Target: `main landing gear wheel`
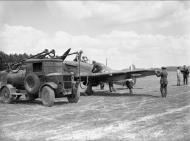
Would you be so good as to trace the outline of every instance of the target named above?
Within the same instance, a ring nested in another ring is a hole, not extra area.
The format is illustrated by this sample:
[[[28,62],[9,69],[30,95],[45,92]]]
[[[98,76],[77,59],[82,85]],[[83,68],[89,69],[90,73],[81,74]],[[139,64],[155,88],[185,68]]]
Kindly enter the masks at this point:
[[[13,97],[10,93],[10,92],[9,88],[5,86],[1,91],[1,95],[3,103],[11,103],[13,101]]]
[[[43,105],[49,107],[53,106],[55,99],[55,94],[53,89],[48,86],[45,86],[42,88],[41,97]]]
[[[79,86],[75,86],[75,84],[72,89],[72,94],[67,96],[67,98],[70,104],[71,103],[77,103],[79,100],[80,95]]]

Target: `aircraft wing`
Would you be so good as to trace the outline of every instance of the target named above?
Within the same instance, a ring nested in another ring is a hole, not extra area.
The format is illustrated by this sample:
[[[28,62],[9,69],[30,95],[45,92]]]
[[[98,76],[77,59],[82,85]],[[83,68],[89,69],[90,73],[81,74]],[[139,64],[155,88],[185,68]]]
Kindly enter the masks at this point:
[[[152,75],[155,75],[155,71],[153,70],[135,70],[133,71],[119,71],[109,72],[95,73],[87,74],[83,74],[79,77],[81,77],[81,81],[87,81],[88,78],[88,81],[103,82],[117,81],[133,78],[135,77],[136,78],[144,77]]]

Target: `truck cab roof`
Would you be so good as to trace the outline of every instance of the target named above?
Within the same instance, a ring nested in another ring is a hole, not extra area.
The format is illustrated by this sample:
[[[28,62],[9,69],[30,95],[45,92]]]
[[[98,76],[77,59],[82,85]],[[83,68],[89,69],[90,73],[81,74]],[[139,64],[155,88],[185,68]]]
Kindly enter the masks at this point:
[[[52,58],[47,58],[43,59],[28,59],[24,62],[27,63],[33,63],[36,62],[34,63],[39,62],[64,62],[60,59],[58,59],[54,58],[56,59]]]

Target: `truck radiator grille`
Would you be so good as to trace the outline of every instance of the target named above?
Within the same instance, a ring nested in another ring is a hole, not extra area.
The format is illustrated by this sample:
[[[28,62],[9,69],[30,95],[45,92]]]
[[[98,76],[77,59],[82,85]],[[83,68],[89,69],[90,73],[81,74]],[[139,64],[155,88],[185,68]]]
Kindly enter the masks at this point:
[[[71,76],[70,75],[68,76],[63,76],[63,80],[66,81],[71,81]]]

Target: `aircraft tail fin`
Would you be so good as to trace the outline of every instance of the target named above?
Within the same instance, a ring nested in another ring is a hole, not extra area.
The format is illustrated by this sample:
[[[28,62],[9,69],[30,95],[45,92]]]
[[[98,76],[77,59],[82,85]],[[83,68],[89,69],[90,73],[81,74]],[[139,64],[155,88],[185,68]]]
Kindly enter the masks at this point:
[[[131,64],[129,67],[130,72],[131,71],[134,71],[136,68],[134,64]]]
[[[137,78],[133,77],[129,80],[131,87],[135,87],[134,86],[136,83],[136,79]],[[130,72],[131,71],[134,71],[136,68],[134,64],[131,64],[129,67]]]

